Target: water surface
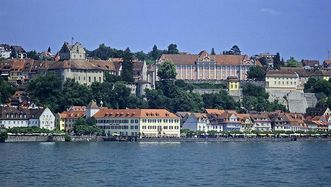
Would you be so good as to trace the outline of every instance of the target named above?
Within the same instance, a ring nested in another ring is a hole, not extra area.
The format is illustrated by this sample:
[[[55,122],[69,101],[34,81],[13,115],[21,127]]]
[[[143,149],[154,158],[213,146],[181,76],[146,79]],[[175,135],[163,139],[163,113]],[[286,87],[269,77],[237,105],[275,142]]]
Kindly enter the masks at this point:
[[[0,144],[0,186],[331,186],[331,142],[233,142],[211,143],[132,143],[114,142],[64,143],[10,143]]]

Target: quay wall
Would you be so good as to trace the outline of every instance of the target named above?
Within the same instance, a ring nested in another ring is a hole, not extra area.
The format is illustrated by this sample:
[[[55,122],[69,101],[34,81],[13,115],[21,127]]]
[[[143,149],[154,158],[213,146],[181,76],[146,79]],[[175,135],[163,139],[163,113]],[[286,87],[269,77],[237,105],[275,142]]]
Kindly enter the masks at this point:
[[[4,141],[9,143],[12,142],[64,142],[65,140],[64,136],[60,135],[55,136],[49,135],[51,136],[45,135],[8,135],[8,138]]]

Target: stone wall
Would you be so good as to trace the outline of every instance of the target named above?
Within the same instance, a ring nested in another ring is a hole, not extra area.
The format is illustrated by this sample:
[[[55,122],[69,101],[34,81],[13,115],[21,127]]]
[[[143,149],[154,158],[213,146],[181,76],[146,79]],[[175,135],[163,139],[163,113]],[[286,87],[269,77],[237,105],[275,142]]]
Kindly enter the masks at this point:
[[[64,136],[61,135],[57,136],[50,136],[44,135],[46,136],[38,135],[8,135],[8,137],[5,142],[63,142],[65,141]]]

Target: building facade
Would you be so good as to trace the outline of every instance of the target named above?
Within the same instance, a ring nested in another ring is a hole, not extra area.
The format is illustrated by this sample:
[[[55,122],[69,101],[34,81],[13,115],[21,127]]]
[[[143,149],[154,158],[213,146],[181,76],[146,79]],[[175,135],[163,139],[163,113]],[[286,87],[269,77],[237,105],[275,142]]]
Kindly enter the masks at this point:
[[[177,74],[176,79],[191,80],[226,80],[230,76],[236,77],[240,80],[247,80],[247,72],[250,67],[257,65],[262,65],[258,61],[245,55],[210,55],[205,51],[201,51],[198,55],[190,54],[163,54],[157,62],[157,66],[161,65],[164,61],[170,61],[174,63],[176,67]]]
[[[59,52],[60,61],[61,60],[82,60],[86,59],[86,52],[81,43],[77,42],[75,44],[71,45],[69,43],[65,42]]]
[[[143,137],[180,137],[180,118],[174,114],[164,109],[114,109],[102,108],[93,116],[96,120],[96,125],[100,128],[104,130],[107,135],[111,135]]]
[[[21,108],[5,106],[0,108],[1,115],[0,118],[0,126],[5,128],[22,127],[33,127],[33,126],[50,130],[54,130],[55,128],[55,117],[53,113],[48,109],[50,108]]]
[[[194,131],[200,131],[207,132],[210,130],[212,130],[212,126],[211,126],[208,118],[206,114],[204,113],[194,113],[190,114],[183,124],[182,127],[184,129],[188,129]]]

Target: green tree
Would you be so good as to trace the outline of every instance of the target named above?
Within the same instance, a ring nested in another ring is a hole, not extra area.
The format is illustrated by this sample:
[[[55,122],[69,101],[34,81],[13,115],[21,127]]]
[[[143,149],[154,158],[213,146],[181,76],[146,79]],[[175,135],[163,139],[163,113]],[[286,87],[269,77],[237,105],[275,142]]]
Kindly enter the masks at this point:
[[[104,73],[105,77],[105,81],[104,79],[105,82],[114,83],[120,81],[122,81],[122,77],[120,76],[110,74],[106,72]]]
[[[235,109],[237,105],[237,104],[232,97],[228,95],[225,91],[220,91],[219,93],[205,94],[202,95],[204,104],[204,108],[208,108],[225,109]]]
[[[5,142],[5,141],[8,137],[8,136],[7,132],[1,132],[0,130],[0,142]]]
[[[228,51],[224,51],[223,54],[226,55],[240,55],[241,53],[241,52],[238,46],[236,45],[235,45]]]
[[[90,52],[89,51],[89,56],[92,57],[104,60],[107,60],[114,55],[113,52],[113,51],[110,47],[106,46],[103,42],[102,44],[100,44],[98,48]]]
[[[284,62],[285,61],[281,60],[280,54],[279,53],[275,53],[277,54],[273,57],[273,62],[275,70],[276,69],[280,69],[280,67],[284,66]]]
[[[5,103],[11,95],[15,92],[15,88],[6,81],[1,77],[0,78],[0,104]]]
[[[166,53],[171,54],[179,54],[179,50],[177,49],[177,45],[172,43],[172,45],[171,43],[168,47],[168,52]]]
[[[165,108],[170,109],[169,104],[171,101],[172,100],[165,96],[164,95],[161,90],[157,89],[153,90],[147,90],[146,93],[146,97],[148,104],[149,108]]]
[[[92,94],[90,89],[89,89],[85,86],[78,83],[75,80],[71,79],[67,79],[63,86],[62,95],[62,101],[58,103],[61,107],[62,110],[74,105],[85,106],[90,102],[92,98]]]
[[[38,60],[39,60],[39,58],[38,53],[34,50],[32,51],[27,52],[27,57],[31,59]]]
[[[48,47],[47,52],[51,53],[51,49],[52,48]]]
[[[299,62],[298,61],[293,58],[295,57],[290,57],[289,61],[288,59],[287,62],[287,67],[300,67],[301,66]]]
[[[236,45],[235,45],[230,49],[230,53],[234,55],[240,55],[241,53],[241,52],[238,46]]]
[[[252,84],[245,84],[247,85],[243,86],[243,95],[245,96],[262,97],[266,99],[268,99],[269,95],[270,94],[266,93],[265,88],[258,86],[256,86]]]
[[[123,58],[122,69],[121,77],[123,81],[125,81],[129,83],[133,83],[134,82],[133,75],[133,66],[132,62],[133,58],[133,54],[131,52],[129,48],[127,48],[124,52]]]
[[[248,72],[247,73],[248,78],[250,79],[254,79],[258,81],[262,81],[265,80],[266,73],[265,71],[262,67],[258,66],[254,66],[250,67]]]
[[[152,50],[149,54],[149,55],[152,59],[152,60],[156,61],[155,60],[159,59],[162,53],[158,49],[156,45],[154,45]]]
[[[27,91],[29,94],[32,100],[35,104],[43,106],[47,106],[52,110],[56,112],[58,112],[62,110],[60,104],[59,106],[59,101],[62,101],[62,82],[61,77],[56,75],[57,74],[49,73],[48,74],[39,76],[29,81],[27,87]]]
[[[162,78],[162,80],[169,79],[175,79],[177,74],[176,72],[176,68],[174,64],[170,61],[165,61],[165,62],[161,64],[159,68],[157,73],[161,80]]]

